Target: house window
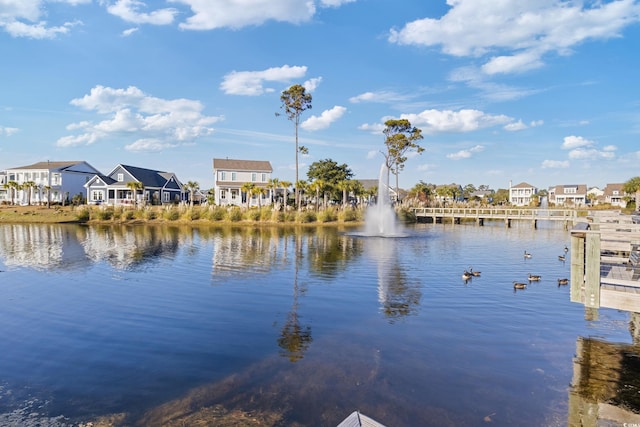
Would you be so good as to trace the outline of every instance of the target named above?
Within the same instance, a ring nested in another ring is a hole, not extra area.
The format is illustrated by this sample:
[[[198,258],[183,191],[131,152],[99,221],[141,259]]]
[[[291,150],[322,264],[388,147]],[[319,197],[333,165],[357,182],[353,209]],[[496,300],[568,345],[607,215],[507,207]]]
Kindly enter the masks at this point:
[[[564,189],[564,193],[567,194],[575,194],[577,191],[578,190],[574,187],[568,187]]]
[[[163,197],[163,202],[169,202],[170,200],[170,193],[168,192],[164,192],[162,193]]]
[[[222,200],[226,199],[226,191],[225,189],[221,189],[219,195],[220,193],[220,199]]]
[[[232,181],[236,181],[237,179],[237,174],[236,172],[232,172],[231,175],[231,179]]]
[[[238,197],[238,190],[231,190],[231,198],[232,200],[236,200]]]
[[[257,180],[257,175],[256,173],[252,173],[251,176],[251,181],[254,182]]]
[[[119,182],[123,182],[124,180],[124,174],[122,173],[118,173],[117,176],[117,181]]]
[[[103,199],[103,192],[101,191],[92,191],[91,196],[91,200],[94,201],[102,201]]]
[[[220,173],[220,179],[221,181],[225,181],[226,179],[226,172],[222,171]]]
[[[264,173],[262,174],[261,175],[261,180],[262,182],[266,182],[267,181],[266,176],[266,174]]]

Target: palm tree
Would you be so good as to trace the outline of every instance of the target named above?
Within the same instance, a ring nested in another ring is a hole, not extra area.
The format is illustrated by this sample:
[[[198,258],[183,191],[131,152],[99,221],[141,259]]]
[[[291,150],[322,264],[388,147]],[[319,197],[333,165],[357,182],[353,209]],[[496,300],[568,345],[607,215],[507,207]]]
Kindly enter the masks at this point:
[[[286,211],[287,202],[288,200],[288,190],[290,186],[291,188],[292,183],[288,181],[281,180],[279,183],[281,189],[282,187],[284,194],[284,205]]]
[[[296,204],[297,202],[298,209],[301,202],[301,198],[304,193],[305,195],[307,188],[308,190],[308,183],[304,180],[298,180],[295,185],[295,190],[297,199]]]
[[[255,188],[255,184],[254,184],[250,182],[246,182],[241,186],[241,191],[245,193],[246,195],[247,208],[251,207],[250,206],[250,198],[253,194],[253,189]]]
[[[271,204],[275,203],[274,202],[274,196],[276,189],[280,187],[280,182],[278,178],[273,178],[269,180],[269,181],[266,188],[268,188],[270,192],[270,196]]]
[[[27,198],[27,204],[29,207],[31,202],[32,196],[33,188],[35,188],[37,184],[33,181],[27,181],[22,184],[22,189],[26,192]]]
[[[9,181],[7,185],[11,193],[11,204],[15,206],[15,197],[17,193],[17,192],[20,188],[20,184],[19,184],[15,181]]]
[[[144,185],[142,182],[138,181],[130,181],[125,185],[130,189],[134,203],[134,207],[137,206],[137,192],[140,191],[144,190]]]
[[[194,181],[189,181],[183,186],[189,191],[190,197],[189,196],[190,206],[193,206],[194,196],[195,192],[199,190],[199,183]]]
[[[46,193],[47,199],[47,208],[50,208],[51,196],[50,198],[51,190],[51,186],[47,185],[43,187]]]
[[[623,191],[629,194],[635,194],[635,209],[636,211],[640,210],[640,176],[631,178],[623,184]]]
[[[261,202],[262,196],[264,196],[265,195],[267,191],[265,187],[259,186],[255,186],[255,184],[251,190],[250,189],[252,197],[253,196],[257,196],[258,200],[258,206],[261,207]]]

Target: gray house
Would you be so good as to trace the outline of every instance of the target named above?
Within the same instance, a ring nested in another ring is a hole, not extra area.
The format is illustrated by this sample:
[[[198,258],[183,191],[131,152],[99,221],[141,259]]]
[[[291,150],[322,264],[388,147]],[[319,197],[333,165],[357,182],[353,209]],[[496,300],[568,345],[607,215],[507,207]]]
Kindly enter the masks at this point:
[[[108,175],[99,174],[92,177],[85,185],[88,204],[106,204],[115,206],[120,205],[149,204],[155,205],[177,203],[185,200],[185,192],[182,184],[173,173],[154,170],[119,164]],[[143,185],[141,190],[133,190],[128,184],[132,182],[139,182]]]

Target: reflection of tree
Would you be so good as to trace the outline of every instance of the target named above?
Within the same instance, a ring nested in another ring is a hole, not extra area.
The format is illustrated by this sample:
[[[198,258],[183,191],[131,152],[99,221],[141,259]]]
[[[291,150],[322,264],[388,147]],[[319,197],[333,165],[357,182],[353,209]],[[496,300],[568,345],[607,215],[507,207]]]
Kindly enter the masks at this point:
[[[281,354],[289,358],[290,362],[295,362],[303,358],[304,353],[308,348],[312,340],[310,326],[304,326],[300,324],[298,313],[298,295],[299,291],[298,280],[298,273],[299,267],[302,257],[302,245],[301,238],[298,234],[295,238],[294,280],[293,293],[293,304],[284,326],[278,339],[278,345],[284,350]]]
[[[392,321],[399,318],[412,314],[417,311],[421,297],[421,291],[416,287],[410,286],[405,273],[396,263],[389,269],[388,276],[384,279],[385,285],[385,296],[382,302],[384,315]]]
[[[418,309],[422,295],[419,282],[412,284],[408,278],[405,270],[403,270],[398,260],[396,246],[398,239],[376,238],[369,238],[367,247],[373,255],[377,263],[378,271],[378,295],[384,314],[392,322],[402,317],[414,314]]]
[[[308,244],[309,268],[311,272],[319,273],[325,276],[334,277],[338,272],[346,270],[348,262],[362,254],[363,243],[361,239],[356,239],[350,236],[339,234],[320,229],[307,236]]]

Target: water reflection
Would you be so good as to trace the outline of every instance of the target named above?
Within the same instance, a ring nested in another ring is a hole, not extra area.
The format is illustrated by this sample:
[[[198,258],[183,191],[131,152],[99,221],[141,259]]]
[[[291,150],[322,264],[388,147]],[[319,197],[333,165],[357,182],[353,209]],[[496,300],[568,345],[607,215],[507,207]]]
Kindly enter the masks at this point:
[[[597,338],[589,338],[579,337],[576,346],[576,355],[574,359],[574,372],[571,390],[569,396],[569,426],[640,425],[640,345],[634,344],[610,343]]]
[[[405,266],[401,265],[398,256],[399,252],[397,247],[399,239],[393,238],[371,237],[366,239],[367,253],[375,260],[377,267],[378,289],[378,298],[384,315],[392,322],[408,315],[415,314],[419,308],[422,295],[421,289],[422,285],[419,280],[415,279],[411,282],[408,277]]]
[[[62,225],[50,226],[34,224],[17,225],[13,224],[0,226],[0,256],[7,267],[22,267],[40,270],[70,269],[77,268],[89,264],[85,251],[80,243],[85,237],[84,229],[73,226],[71,227]]]
[[[99,226],[86,228],[86,236],[81,243],[87,256],[94,262],[106,261],[113,267],[119,270],[130,270],[163,257],[174,257],[179,247],[179,238],[182,234],[176,228],[144,226],[134,228],[124,227]]]

